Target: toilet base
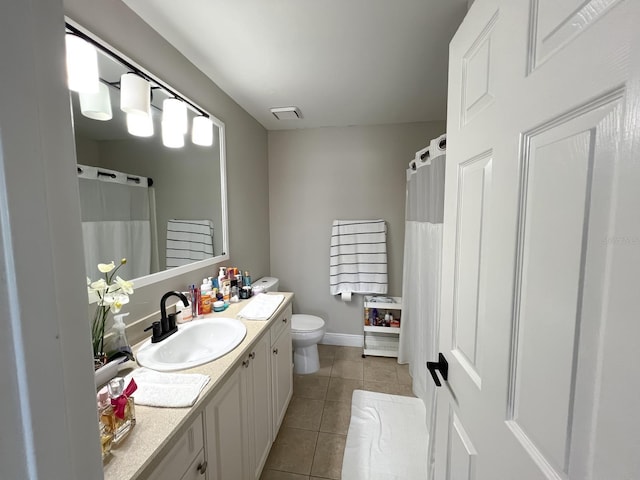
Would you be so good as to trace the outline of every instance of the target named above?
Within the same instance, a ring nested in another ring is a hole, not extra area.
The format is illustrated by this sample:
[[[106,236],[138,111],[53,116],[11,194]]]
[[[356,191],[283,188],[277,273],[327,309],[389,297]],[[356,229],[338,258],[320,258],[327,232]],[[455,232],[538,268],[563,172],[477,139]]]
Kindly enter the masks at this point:
[[[294,373],[299,374],[311,374],[317,372],[320,367],[317,344],[303,347],[294,347],[294,353],[293,357],[294,365]]]

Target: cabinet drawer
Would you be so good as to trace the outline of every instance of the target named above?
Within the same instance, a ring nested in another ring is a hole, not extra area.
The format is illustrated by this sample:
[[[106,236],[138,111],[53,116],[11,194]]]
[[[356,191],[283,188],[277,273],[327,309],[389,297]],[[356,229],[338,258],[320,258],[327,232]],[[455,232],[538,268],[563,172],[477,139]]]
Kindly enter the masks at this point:
[[[201,480],[205,478],[205,473],[209,466],[205,462],[204,449],[198,453],[196,458],[190,466],[185,474],[180,480]]]
[[[199,414],[186,432],[180,436],[161,462],[149,477],[155,480],[170,480],[181,479],[189,469],[193,462],[197,460],[198,455],[203,452],[204,443],[203,438],[203,424],[202,415]],[[186,478],[193,478],[188,476]]]
[[[281,333],[287,328],[290,328],[291,323],[292,309],[291,305],[288,305],[286,309],[282,312],[274,323],[271,327],[270,331],[271,337],[271,345],[273,346],[276,342]]]

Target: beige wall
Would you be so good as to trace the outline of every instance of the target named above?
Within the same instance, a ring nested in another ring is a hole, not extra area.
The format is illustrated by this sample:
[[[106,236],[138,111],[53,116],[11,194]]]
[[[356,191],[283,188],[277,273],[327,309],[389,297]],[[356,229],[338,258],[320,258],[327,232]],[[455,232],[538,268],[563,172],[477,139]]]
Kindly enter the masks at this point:
[[[269,272],[269,232],[267,140],[267,132],[261,125],[157,33],[121,2],[113,0],[64,0],[65,14],[165,81],[179,92],[190,98],[224,122],[226,126],[229,231],[231,259],[228,263],[250,271],[254,279]],[[181,276],[155,285],[138,289],[131,299],[130,309],[132,320],[158,309],[160,295],[168,290],[181,289],[189,283],[200,283],[204,276],[214,274],[213,269],[208,269]]]
[[[280,289],[295,292],[294,312],[318,315],[325,319],[329,333],[361,334],[362,296],[357,294],[349,304],[329,295],[329,248],[331,224],[334,219],[372,219],[381,218],[387,221],[389,294],[401,296],[404,238],[405,170],[416,151],[428,144],[429,140],[445,131],[444,121],[363,127],[326,128],[269,132],[269,183],[271,274],[280,278]]]

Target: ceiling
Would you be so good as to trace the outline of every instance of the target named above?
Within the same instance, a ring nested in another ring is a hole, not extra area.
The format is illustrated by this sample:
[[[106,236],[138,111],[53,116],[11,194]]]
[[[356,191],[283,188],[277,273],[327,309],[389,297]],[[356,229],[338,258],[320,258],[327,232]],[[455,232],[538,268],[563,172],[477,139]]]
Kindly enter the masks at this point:
[[[270,130],[332,126],[365,125],[444,120],[446,116],[446,91],[449,42],[466,13],[468,0],[194,0],[185,3],[171,0],[122,0],[264,126]],[[268,109],[292,105],[300,107],[303,120],[277,120]]]

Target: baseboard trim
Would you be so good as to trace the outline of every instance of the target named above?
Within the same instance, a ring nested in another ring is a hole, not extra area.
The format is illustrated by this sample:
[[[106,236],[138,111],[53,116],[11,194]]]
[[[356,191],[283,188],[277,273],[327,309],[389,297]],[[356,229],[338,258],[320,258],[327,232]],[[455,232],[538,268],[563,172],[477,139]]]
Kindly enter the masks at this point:
[[[327,345],[349,346],[356,347],[363,347],[363,335],[346,334],[336,333],[325,333],[323,340],[319,343]]]

